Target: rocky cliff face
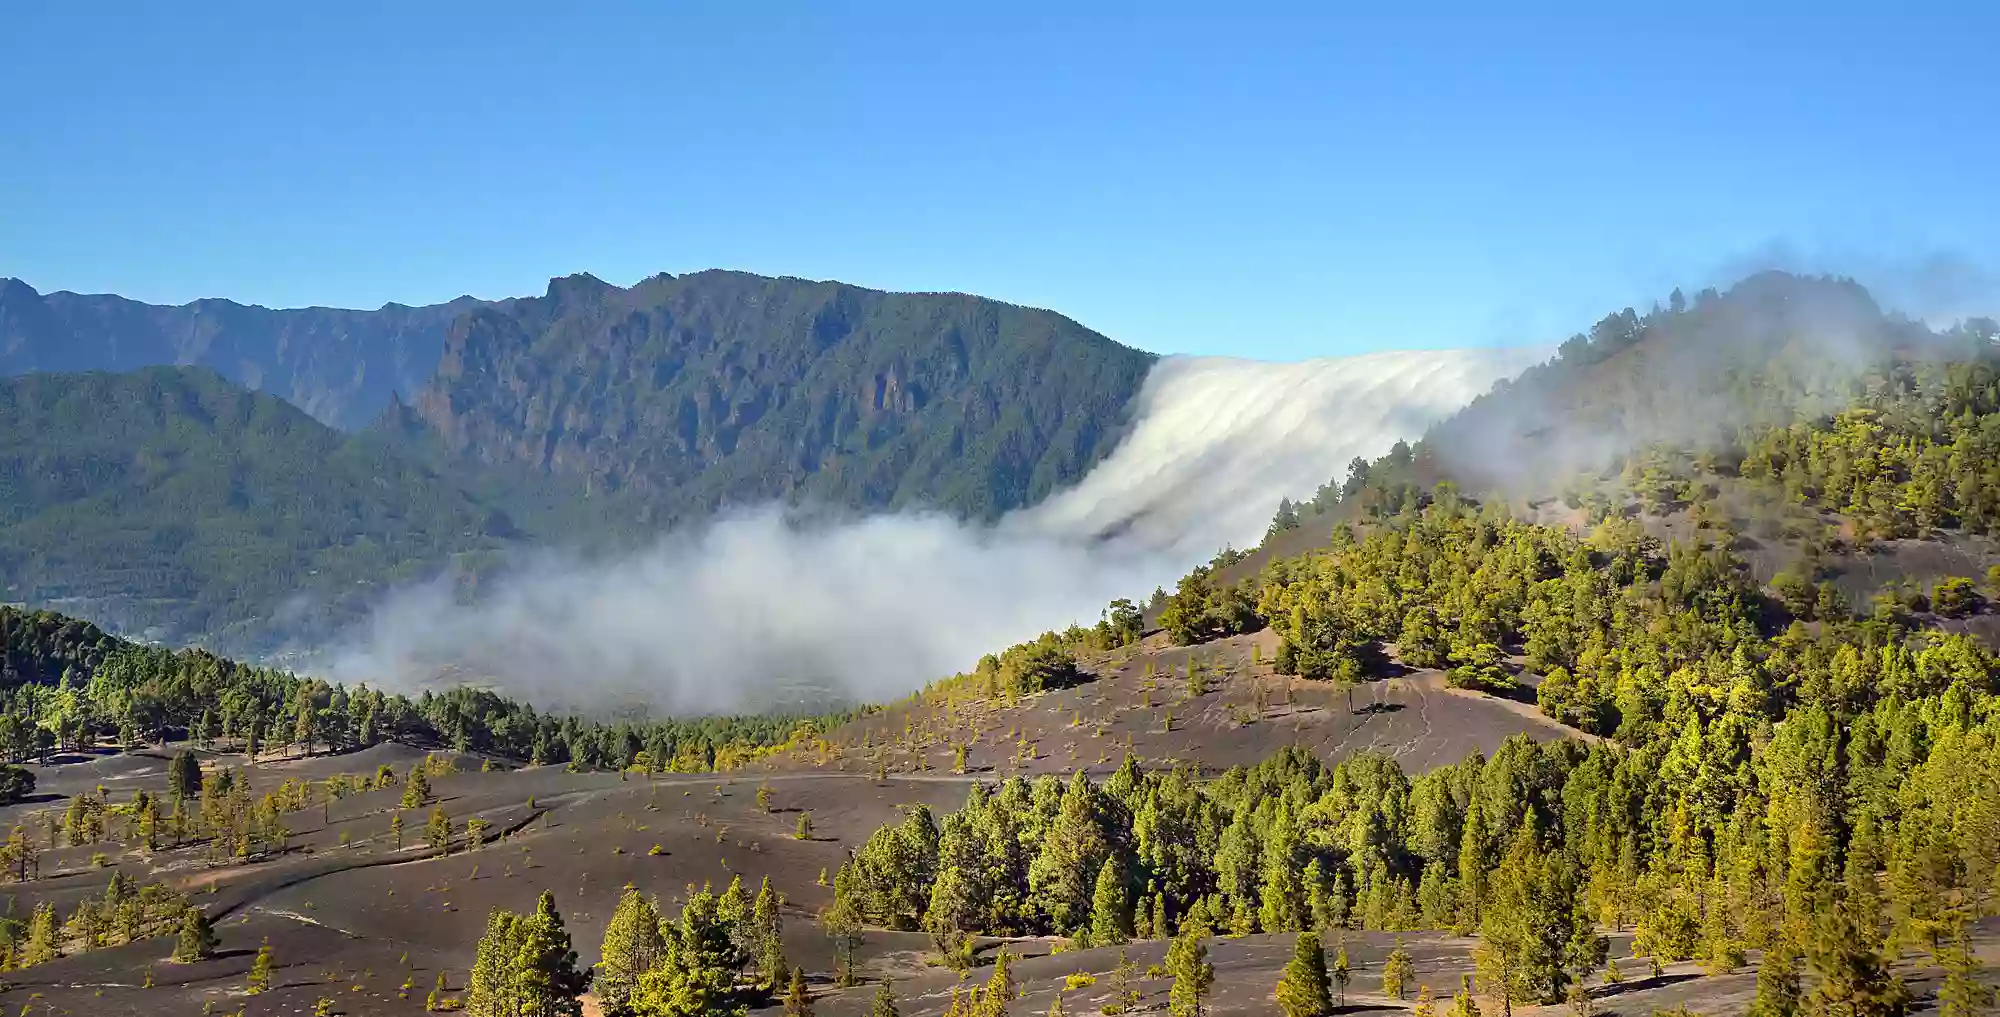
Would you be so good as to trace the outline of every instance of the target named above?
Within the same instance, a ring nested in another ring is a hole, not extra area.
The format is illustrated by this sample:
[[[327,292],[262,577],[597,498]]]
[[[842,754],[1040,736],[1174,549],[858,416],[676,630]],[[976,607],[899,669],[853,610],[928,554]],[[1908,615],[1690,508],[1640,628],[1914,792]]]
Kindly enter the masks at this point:
[[[210,298],[179,306],[151,305],[113,295],[41,294],[20,280],[0,279],[0,374],[12,376],[39,372],[126,371],[155,366],[203,366],[242,386],[281,397],[329,425],[353,431],[380,415],[395,393],[412,394],[428,380],[442,350],[447,328],[457,315],[483,305],[469,297],[425,308],[391,304],[375,310],[312,308],[277,310]]]
[[[927,505],[983,517],[1023,505],[1078,477],[1111,449],[1153,357],[1109,340],[1059,315],[964,295],[884,293],[841,284],[713,271],[678,277],[660,275],[623,290],[585,275],[553,280],[545,296],[474,308],[451,322],[433,380],[414,399],[414,413],[448,449],[492,463],[511,463],[574,480],[590,491],[630,491],[667,519],[778,497],[871,508]]]

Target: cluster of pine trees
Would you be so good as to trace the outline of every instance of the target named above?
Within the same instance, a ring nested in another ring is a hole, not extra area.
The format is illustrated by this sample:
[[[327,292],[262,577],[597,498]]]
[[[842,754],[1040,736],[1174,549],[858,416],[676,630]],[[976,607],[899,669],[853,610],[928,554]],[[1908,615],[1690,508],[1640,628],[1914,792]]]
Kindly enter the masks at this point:
[[[1738,468],[1743,477],[1770,479],[1793,501],[1841,513],[1859,521],[1862,534],[1881,538],[1926,536],[1940,527],[1990,535],[2000,533],[2000,358],[1990,357],[1970,362],[1904,364],[1879,376],[1853,405],[1832,416],[1756,430],[1747,435]]]
[[[66,918],[58,914],[55,902],[44,900],[24,919],[10,916],[0,919],[0,971],[10,971],[52,961],[58,957],[127,944],[154,937],[178,934],[191,920],[206,928],[206,918],[199,908],[192,907],[186,896],[160,883],[137,884],[121,872],[114,871],[102,894],[80,898]]]
[[[489,916],[486,931],[478,946],[463,1004],[468,1017],[581,1017],[580,995],[590,986],[591,972],[579,968],[571,938],[554,903],[553,893],[543,892],[533,913],[523,915],[497,908]]]
[[[1243,632],[1259,630],[1264,626],[1264,620],[1256,610],[1254,585],[1250,583],[1224,584],[1217,581],[1214,574],[1242,557],[1227,549],[1206,565],[1198,566],[1178,581],[1174,593],[1166,597],[1159,615],[1159,623],[1179,645],[1190,645]]]
[[[128,643],[85,623],[56,614],[0,607],[0,752],[12,762],[89,749],[108,739],[125,746],[185,737],[207,747],[225,739],[249,752],[347,750],[392,740],[497,754],[525,761],[610,770],[634,767],[692,773],[734,768],[781,744],[799,742],[842,722],[848,715],[707,717],[636,722],[610,722],[544,713],[484,689],[461,687],[411,698],[364,687],[353,688],[234,661],[197,649],[174,651]]]
[[[1120,598],[1109,603],[1098,622],[1088,627],[1073,625],[1066,630],[1045,632],[1038,637],[982,657],[972,671],[937,680],[911,698],[951,699],[964,694],[976,699],[1014,702],[1021,697],[1072,686],[1091,679],[1077,668],[1078,654],[1113,650],[1137,644],[1144,630],[1144,611],[1131,600]]]
[[[738,878],[721,894],[692,887],[677,916],[666,916],[659,903],[628,887],[607,925],[596,970],[580,970],[552,896],[545,893],[531,915],[494,910],[479,946],[464,1005],[473,1017],[517,1017],[522,1014],[552,1015],[581,1013],[576,997],[591,985],[606,1017],[699,1017],[763,1004],[789,988],[789,1011],[810,1014],[802,972],[787,965],[782,939],[781,903],[767,879],[753,899]]]
[[[1271,566],[1262,577],[1259,610],[1281,634],[1296,672],[1362,681],[1390,650],[1407,661],[1511,672],[1516,657],[1543,675],[1543,710],[1605,740],[1509,741],[1495,754],[1411,778],[1388,758],[1363,754],[1330,767],[1294,750],[1204,785],[1187,773],[1143,773],[1130,763],[1100,785],[1080,775],[973,788],[964,808],[939,820],[923,809],[875,833],[835,878],[836,895],[872,924],[931,931],[945,951],[971,933],[1058,933],[1094,943],[1170,935],[1192,921],[1236,932],[1348,928],[1477,932],[1488,986],[1510,999],[1554,1002],[1605,961],[1600,928],[1633,929],[1640,954],[1730,971],[1761,950],[1776,999],[1810,966],[1829,999],[1894,998],[1884,959],[1893,949],[1920,949],[1951,970],[1967,923],[1991,909],[2000,868],[2000,662],[1977,641],[1892,618],[1791,622],[1725,550],[1656,546],[1633,527],[1609,524],[1585,540],[1463,503],[1446,490],[1429,506],[1387,518],[1364,538]]]
[[[608,1017],[692,1017],[766,1003],[788,988],[803,994],[802,972],[788,965],[783,944],[782,901],[766,879],[754,897],[746,893],[739,876],[722,894],[691,888],[676,917],[667,915],[658,902],[628,889],[606,929],[598,972],[598,994]]]

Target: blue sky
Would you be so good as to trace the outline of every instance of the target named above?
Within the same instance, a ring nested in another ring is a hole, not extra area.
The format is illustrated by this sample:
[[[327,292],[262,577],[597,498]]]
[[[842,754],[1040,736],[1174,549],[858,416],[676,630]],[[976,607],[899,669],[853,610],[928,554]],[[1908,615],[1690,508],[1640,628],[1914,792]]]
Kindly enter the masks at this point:
[[[0,272],[35,284],[175,303],[212,294],[271,305],[369,305],[541,292],[548,276],[586,270],[613,282],[716,266],[905,289],[953,289],[1054,308],[1127,343],[1157,350],[1290,358],[1390,347],[1556,341],[1608,310],[1769,262],[1844,270],[1906,292],[1950,267],[1954,283],[1926,298],[1984,309],[2000,250],[2000,90],[1990,53],[2000,22],[1987,5],[1405,5],[1298,4],[730,3],[537,4],[19,4],[6,13],[0,51]]]

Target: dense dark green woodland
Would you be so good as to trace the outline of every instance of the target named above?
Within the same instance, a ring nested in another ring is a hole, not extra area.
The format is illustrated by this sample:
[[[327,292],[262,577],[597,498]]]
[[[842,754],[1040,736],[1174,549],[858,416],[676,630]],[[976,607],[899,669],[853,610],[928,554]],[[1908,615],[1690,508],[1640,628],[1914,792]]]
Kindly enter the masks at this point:
[[[70,610],[134,634],[259,657],[327,641],[396,583],[447,575],[469,590],[519,547],[556,544],[573,549],[641,544],[675,521],[701,518],[721,506],[792,500],[860,510],[923,505],[983,518],[1032,501],[1077,478],[1114,446],[1151,359],[1054,314],[956,294],[890,294],[833,284],[717,272],[652,278],[626,291],[584,276],[554,281],[543,298],[358,312],[276,312],[221,304],[166,308],[0,285],[0,334],[19,337],[17,370],[156,360],[216,364],[234,383],[202,367],[155,366],[121,373],[36,373],[0,380],[0,599]],[[369,350],[324,341],[301,371],[347,355],[356,374],[388,378],[370,358],[428,355],[406,400],[382,390],[372,426],[340,432],[278,397],[243,389],[242,359],[181,356],[162,335],[206,336],[206,352],[268,342],[280,353],[329,329]]]
[[[716,717],[619,722],[547,714],[483,689],[461,687],[413,698],[362,687],[352,688],[235,661],[198,649],[170,650],[126,642],[85,622],[55,614],[0,607],[5,670],[0,677],[0,754],[15,762],[110,744],[126,746],[190,739],[207,746],[221,741],[255,750],[344,751],[394,739],[411,744],[494,754],[526,763],[575,765],[580,768],[703,771],[733,768],[772,746],[811,736],[842,721],[841,716]]]
[[[134,632],[160,627],[168,637],[206,633],[223,645],[244,629],[288,612],[301,630],[315,617],[338,617],[342,606],[446,563],[452,554],[501,548],[520,533],[504,501],[487,498],[458,477],[410,460],[378,440],[335,432],[282,399],[243,390],[200,368],[151,368],[127,374],[32,375],[0,381],[0,570],[11,602],[77,604]]]
[[[1032,502],[1079,478],[1115,445],[1154,355],[1120,345],[1057,314],[961,294],[886,293],[835,283],[711,271],[676,277],[661,274],[623,290],[584,275],[553,281],[547,295],[478,309],[454,322],[435,378],[414,400],[415,412],[446,448],[473,458],[568,478],[577,492],[633,491],[659,521],[702,515],[720,506],[802,498],[850,508],[937,507],[965,517],[989,517]]]

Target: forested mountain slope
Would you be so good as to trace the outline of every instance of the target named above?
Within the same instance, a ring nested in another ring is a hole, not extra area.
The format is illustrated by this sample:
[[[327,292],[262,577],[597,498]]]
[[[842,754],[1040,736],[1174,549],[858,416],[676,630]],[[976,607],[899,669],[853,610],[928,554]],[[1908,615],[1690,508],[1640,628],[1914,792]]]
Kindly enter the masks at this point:
[[[238,628],[274,620],[301,626],[453,552],[498,548],[520,534],[503,501],[476,493],[460,478],[428,469],[375,440],[336,432],[282,399],[237,388],[203,368],[152,368],[127,374],[38,374],[0,381],[0,571],[9,601],[67,605],[128,630],[177,637],[209,633],[223,643],[259,645],[258,637]]]
[[[1929,983],[1948,1014],[1985,991],[1970,943],[1995,902],[2000,843],[2000,659],[1933,613],[1793,598],[1758,581],[1718,520],[1705,544],[1661,545],[1632,517],[1607,516],[1588,535],[1510,517],[1501,502],[1474,503],[1441,484],[1417,503],[1377,509],[1320,550],[1279,558],[1241,586],[1216,587],[1206,567],[1184,578],[1161,614],[1170,635],[1196,652],[1212,652],[1228,635],[1268,627],[1277,638],[1276,670],[1310,689],[1377,688],[1440,672],[1450,685],[1535,704],[1578,736],[1537,743],[1521,735],[1452,765],[1406,772],[1392,745],[1325,761],[1278,737],[1271,759],[1203,784],[1193,766],[1146,772],[1132,762],[1099,782],[1082,772],[973,787],[959,811],[881,826],[834,876],[835,904],[869,923],[928,932],[949,960],[980,935],[1063,935],[1079,945],[1174,937],[1177,952],[1208,936],[1303,931],[1467,934],[1479,991],[1500,1006],[1568,1002],[1579,1011],[1625,991],[1607,937],[1632,930],[1626,968],[1725,976],[1757,963],[1753,1013],[1906,1013]],[[928,690],[917,701],[949,715],[975,704],[1030,702],[1098,678],[1073,666],[1073,654],[1137,638],[1129,605],[1114,605],[1104,624],[1015,646]],[[1954,610],[1975,610],[1996,590],[1966,584]],[[1274,707],[1262,696],[1243,713],[1245,725],[1268,724]],[[1181,710],[1208,694],[1191,666]]]
[[[14,280],[0,282],[0,370],[29,372],[0,383],[0,568],[6,600],[66,607],[122,630],[255,655],[323,637],[392,584],[445,570],[476,573],[509,547],[636,544],[721,506],[805,499],[861,510],[918,505],[989,517],[1075,480],[1118,442],[1126,411],[1153,360],[1053,314],[960,295],[883,293],[834,284],[713,272],[616,288],[583,275],[553,281],[543,298],[362,311],[273,311],[213,300],[166,309],[115,298],[39,293]],[[148,367],[124,374],[56,370],[153,363],[205,366]]]
[[[1973,329],[1941,333],[1880,308],[1866,290],[1852,281],[1768,272],[1746,278],[1723,293],[1705,289],[1688,302],[1676,290],[1666,305],[1642,314],[1625,308],[1564,343],[1551,361],[1499,386],[1432,430],[1420,448],[1465,490],[1531,487],[1576,471],[1616,465],[1627,453],[1651,444],[1715,447],[1734,439],[1741,428],[1788,423],[1839,410],[1893,365],[1948,361],[1976,355],[1990,336]]]
[[[0,373],[116,371],[167,365],[204,366],[242,386],[282,397],[330,426],[354,431],[372,421],[398,392],[408,395],[424,384],[436,367],[447,327],[457,315],[481,303],[469,297],[421,308],[390,303],[372,311],[328,308],[273,309],[221,299],[205,299],[178,306],[151,305],[110,294],[39,293],[20,279],[0,279]]]
[[[546,295],[474,310],[453,323],[435,379],[413,401],[417,416],[453,453],[573,479],[585,491],[634,491],[661,518],[678,518],[724,505],[803,497],[855,508],[935,506],[966,516],[990,516],[1029,503],[1078,478],[1118,442],[1130,402],[1154,360],[1053,313],[960,294],[888,293],[833,283],[713,271],[677,277],[660,275],[623,290],[583,275],[554,280]]]
[[[1628,517],[1661,543],[1728,543],[1762,581],[1831,582],[1854,605],[1888,589],[1908,602],[1945,577],[1976,579],[2000,559],[2000,388],[2000,325],[1978,318],[1939,331],[1882,310],[1852,281],[1765,273],[1685,302],[1678,294],[1643,316],[1627,308],[1564,344],[1555,358],[1473,402],[1423,437],[1372,463],[1357,460],[1310,500],[1281,510],[1266,544],[1292,554],[1323,544],[1333,524],[1381,518],[1430,499],[1442,482],[1528,518],[1584,532],[1610,517]],[[1217,574],[1234,583],[1261,569],[1270,556],[1262,549]]]
[[[351,750],[391,740],[493,754],[523,762],[575,763],[586,770],[629,767],[642,752],[658,769],[709,770],[739,766],[767,747],[837,725],[846,715],[812,716],[778,713],[750,716],[607,721],[536,711],[534,707],[480,689],[458,688],[414,697],[316,680],[195,649],[174,650],[127,641],[83,620],[61,614],[0,606],[0,756],[17,762],[36,750],[87,748],[108,737],[135,748],[144,740],[243,738],[264,746]]]

